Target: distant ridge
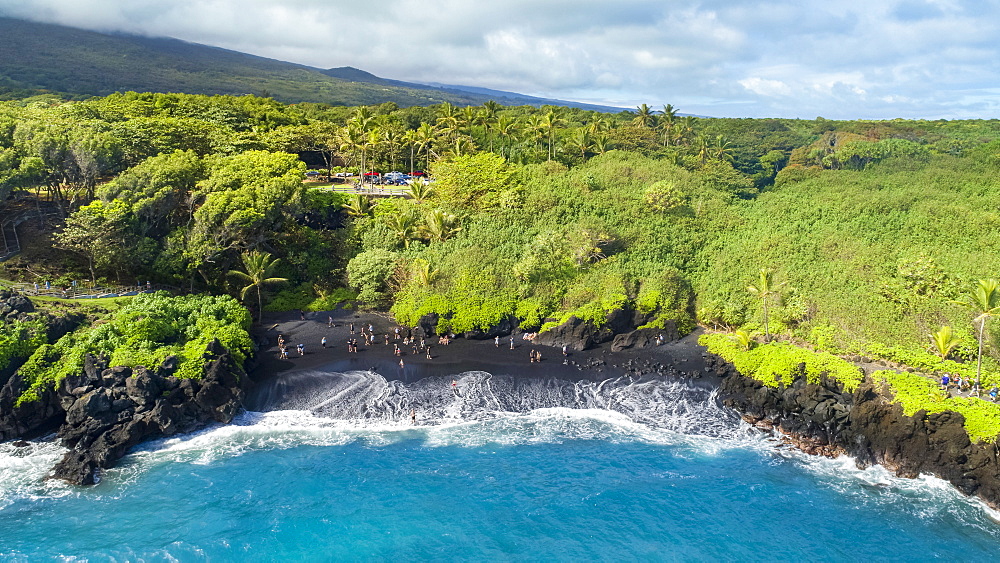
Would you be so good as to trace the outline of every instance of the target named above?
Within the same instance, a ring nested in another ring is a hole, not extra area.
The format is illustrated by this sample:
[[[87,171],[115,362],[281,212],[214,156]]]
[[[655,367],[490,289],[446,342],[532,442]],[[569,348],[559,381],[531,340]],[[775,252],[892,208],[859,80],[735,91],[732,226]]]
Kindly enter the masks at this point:
[[[107,95],[118,91],[169,92],[214,95],[265,95],[287,103],[312,102],[354,106],[393,102],[401,106],[423,106],[447,102],[458,105],[479,105],[491,99],[505,105],[557,105],[612,112],[622,111],[616,108],[537,98],[513,93],[458,86],[417,84],[382,78],[353,67],[321,69],[170,38],[153,38],[133,35],[101,33],[63,26],[0,17],[0,97],[9,98],[52,92],[75,98]]]

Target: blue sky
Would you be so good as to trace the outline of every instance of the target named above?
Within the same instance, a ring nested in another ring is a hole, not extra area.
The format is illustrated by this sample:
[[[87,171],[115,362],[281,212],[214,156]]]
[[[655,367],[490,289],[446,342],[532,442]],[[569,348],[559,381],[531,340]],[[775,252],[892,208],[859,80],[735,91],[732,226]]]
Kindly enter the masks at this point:
[[[670,102],[684,113],[727,117],[876,118],[995,118],[1000,114],[1000,0],[845,0],[831,1],[687,0],[367,0],[0,0],[0,14],[99,30],[174,37],[323,68],[353,66],[386,78],[479,86],[542,96],[630,107],[645,103],[658,108]]]

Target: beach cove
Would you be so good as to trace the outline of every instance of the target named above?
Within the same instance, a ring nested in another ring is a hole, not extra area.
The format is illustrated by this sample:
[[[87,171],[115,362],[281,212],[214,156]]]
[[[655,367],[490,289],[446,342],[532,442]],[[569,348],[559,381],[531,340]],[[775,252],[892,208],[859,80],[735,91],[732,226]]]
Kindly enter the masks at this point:
[[[0,445],[0,558],[17,560],[71,556],[113,560],[144,559],[215,560],[221,558],[327,560],[395,557],[469,559],[477,558],[577,560],[633,558],[684,560],[754,557],[792,561],[808,557],[840,560],[942,557],[971,561],[989,556],[1000,534],[989,510],[936,478],[900,479],[878,466],[860,471],[851,459],[808,456],[750,427],[717,401],[712,386],[690,379],[613,372],[605,376],[563,365],[559,349],[548,349],[540,365],[530,363],[524,348],[513,351],[524,363],[502,364],[504,350],[488,340],[465,342],[458,338],[448,348],[454,368],[440,361],[435,372],[410,376],[349,369],[346,345],[328,349],[335,371],[321,352],[291,359],[296,368],[272,375],[305,385],[306,393],[269,396],[280,408],[239,414],[232,423],[147,443],[122,460],[97,487],[79,488],[39,478],[61,453],[53,443],[33,443],[28,450]],[[297,314],[275,320],[289,340],[311,340],[328,329],[324,317],[301,322]],[[613,358],[604,368],[617,371],[627,355],[596,350],[585,356]],[[391,352],[365,357],[364,363],[383,362],[396,369]],[[557,377],[543,372],[550,355],[550,366],[567,369]],[[471,350],[486,360],[482,365],[464,355]],[[421,414],[415,425],[408,417],[413,407]],[[494,373],[480,369],[492,358]],[[459,381],[459,395],[451,390],[451,380]]]

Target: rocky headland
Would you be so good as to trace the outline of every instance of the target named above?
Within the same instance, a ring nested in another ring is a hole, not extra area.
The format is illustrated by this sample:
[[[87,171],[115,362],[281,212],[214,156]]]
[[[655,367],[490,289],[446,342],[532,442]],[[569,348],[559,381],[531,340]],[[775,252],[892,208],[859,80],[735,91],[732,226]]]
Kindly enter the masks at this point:
[[[971,441],[965,429],[963,415],[953,412],[930,413],[921,410],[910,416],[905,415],[900,404],[892,400],[891,391],[867,378],[852,392],[846,392],[839,382],[824,378],[818,383],[808,383],[804,373],[797,375],[789,386],[770,387],[739,373],[721,357],[709,354],[709,366],[723,377],[719,390],[719,397],[723,404],[741,413],[745,421],[758,427],[780,433],[791,444],[810,454],[830,456],[849,455],[862,467],[882,465],[902,477],[914,478],[922,474],[932,474],[949,482],[965,494],[978,497],[994,508],[1000,508],[1000,456],[996,444]]]
[[[108,366],[103,358],[87,355],[81,372],[65,378],[52,388],[41,391],[36,399],[18,404],[18,400],[31,386],[16,369],[28,358],[14,358],[0,370],[0,441],[31,439],[52,434],[70,450],[56,466],[52,476],[77,485],[94,484],[100,477],[100,471],[111,466],[134,446],[146,440],[191,431],[212,422],[228,423],[242,407],[249,379],[226,349],[215,340],[205,349],[202,379],[175,378],[176,360],[171,357],[152,369],[141,367]],[[19,294],[0,292],[0,315],[17,319],[39,318],[47,323],[50,343],[77,326],[83,318],[79,316],[56,317],[35,312],[32,302]]]

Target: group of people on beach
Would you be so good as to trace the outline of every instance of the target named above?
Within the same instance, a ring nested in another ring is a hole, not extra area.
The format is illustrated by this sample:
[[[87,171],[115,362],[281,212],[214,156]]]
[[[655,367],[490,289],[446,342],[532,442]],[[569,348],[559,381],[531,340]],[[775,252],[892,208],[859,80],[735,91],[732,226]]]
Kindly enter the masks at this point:
[[[285,339],[283,334],[278,334],[278,341],[279,359],[288,359],[289,357]],[[296,343],[296,352],[301,356],[305,356],[305,347],[304,343]],[[325,337],[323,343],[325,348]]]
[[[431,347],[425,338],[415,336],[412,330],[396,326],[390,331],[384,332],[382,340],[385,346],[393,345],[393,355],[399,358],[399,367],[405,367],[403,357],[408,353],[413,355],[424,354],[427,360],[433,359]],[[358,328],[354,322],[348,322],[347,327],[351,336],[346,340],[348,354],[356,354],[361,350],[359,340],[355,335],[360,336],[364,346],[369,347],[373,346],[376,340],[376,334],[372,323],[362,323]],[[278,359],[288,359],[289,355],[284,335],[278,334]],[[537,363],[542,361],[542,353],[537,350],[529,350],[529,362]],[[453,333],[439,336],[438,345],[447,346],[455,336]],[[524,341],[533,342],[538,333],[524,333],[520,336]],[[505,341],[511,350],[515,350],[515,335],[511,334]],[[301,356],[305,356],[305,345],[299,342],[296,346],[297,353]],[[332,315],[327,316],[327,325],[330,329],[336,326]],[[323,335],[320,341],[321,348],[326,349],[328,342],[327,336]],[[494,336],[494,344],[498,349],[501,345],[501,336]],[[563,345],[563,355],[568,356],[567,347]],[[300,311],[300,317],[304,320],[304,312]]]
[[[407,328],[405,338],[403,334],[403,328],[395,327],[392,332],[392,340],[389,332],[384,333],[383,343],[387,346],[392,344],[394,348],[394,356],[399,357],[399,366],[404,368],[404,348],[410,348],[413,355],[424,353],[427,360],[432,359],[431,346],[427,344],[426,339],[414,336],[411,330]],[[376,338],[372,323],[362,324],[357,331],[355,323],[351,322],[347,327],[352,336],[346,340],[348,353],[359,353],[359,340],[352,335],[360,334],[365,346],[373,346]],[[284,334],[278,334],[278,359],[288,359],[289,355]],[[300,356],[305,356],[305,346],[302,342],[295,346]],[[454,335],[445,335],[438,341],[446,346]],[[323,335],[320,341],[320,345],[323,349],[327,348],[328,341],[327,336]],[[331,328],[336,327],[332,315],[327,317],[327,326]],[[304,320],[304,313],[300,313]]]

